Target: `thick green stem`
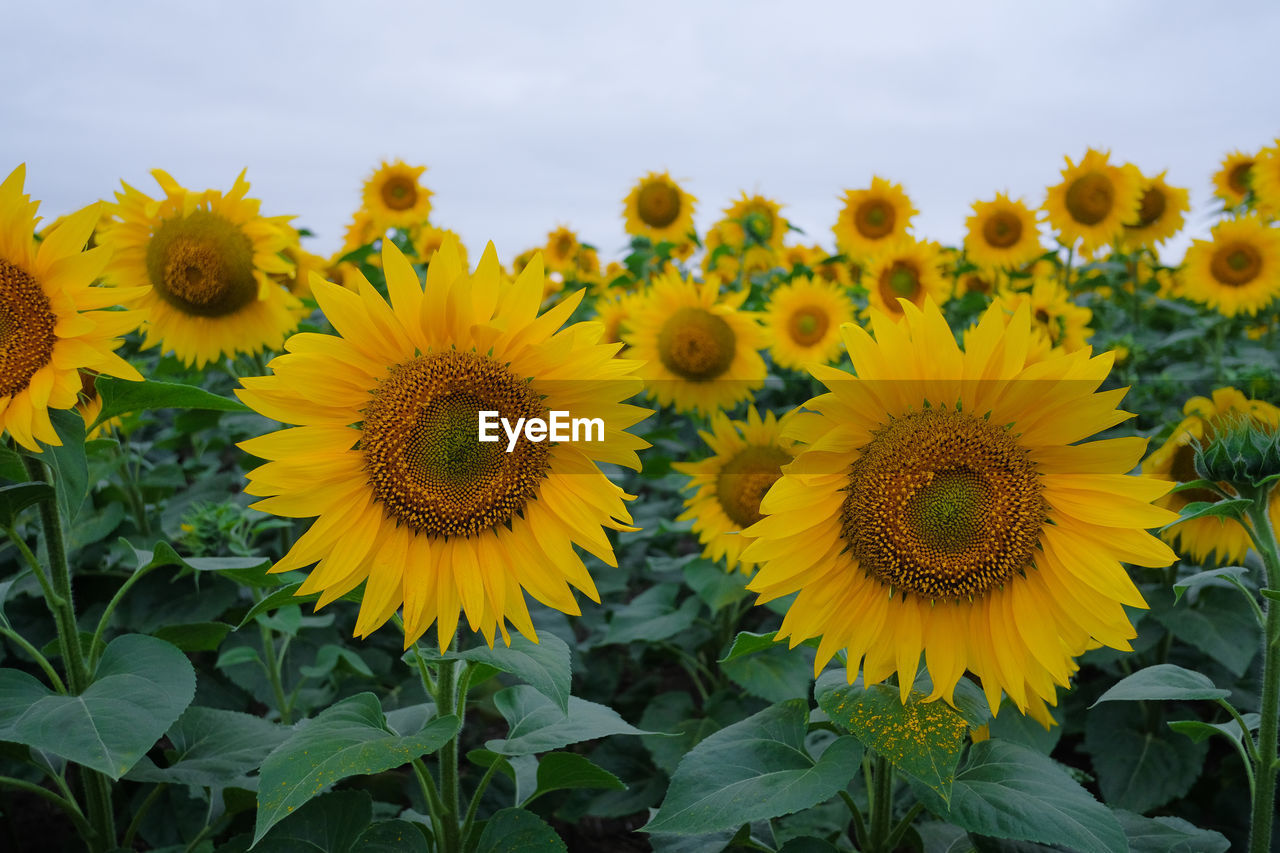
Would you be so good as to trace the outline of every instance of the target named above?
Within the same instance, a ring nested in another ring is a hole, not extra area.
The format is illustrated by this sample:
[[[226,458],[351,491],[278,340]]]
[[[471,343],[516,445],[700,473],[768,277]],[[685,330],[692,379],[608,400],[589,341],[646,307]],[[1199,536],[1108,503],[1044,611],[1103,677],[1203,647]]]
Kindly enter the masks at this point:
[[[441,747],[439,755],[440,773],[440,795],[443,810],[442,819],[444,836],[441,847],[442,853],[461,853],[459,830],[461,817],[458,778],[458,741],[461,731],[459,726],[459,732],[452,737]],[[457,661],[444,659],[439,666],[435,697],[438,713],[445,714],[456,712],[458,704],[455,685]]]
[[[893,798],[893,766],[884,758],[878,755],[874,757],[873,782],[874,787],[871,804],[871,818],[869,830],[871,844],[869,846],[872,853],[887,853],[891,849],[888,845],[891,829]]]
[[[1273,818],[1275,808],[1277,743],[1280,725],[1280,607],[1266,599],[1266,628],[1264,636],[1264,656],[1261,717],[1257,746],[1259,761],[1255,774],[1256,782],[1253,802],[1249,851],[1253,853],[1266,853],[1270,850]],[[1252,537],[1264,564],[1270,589],[1280,589],[1280,552],[1269,516],[1267,493],[1263,490],[1248,513]]]

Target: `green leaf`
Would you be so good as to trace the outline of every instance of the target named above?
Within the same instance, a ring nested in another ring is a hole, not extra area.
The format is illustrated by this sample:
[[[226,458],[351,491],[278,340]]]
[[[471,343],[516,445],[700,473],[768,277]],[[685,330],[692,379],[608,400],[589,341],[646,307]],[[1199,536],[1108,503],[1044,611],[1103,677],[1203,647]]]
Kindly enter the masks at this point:
[[[554,830],[533,813],[519,808],[507,808],[499,811],[486,822],[475,853],[566,853],[567,847]]]
[[[687,564],[684,568],[685,577],[689,586],[714,614],[726,606],[741,600],[747,594],[745,586],[748,579],[748,575],[735,571],[727,571],[719,563],[704,559],[697,559]]]
[[[1261,595],[1269,600],[1280,601],[1280,590],[1264,588],[1260,590]]]
[[[731,647],[729,659],[721,663],[721,669],[728,678],[748,693],[774,703],[800,697],[807,699],[810,691],[815,653],[813,649],[806,647],[789,650],[785,643],[771,643],[767,646],[752,653],[735,655]]]
[[[222,669],[241,664],[262,661],[256,649],[249,646],[238,646],[221,652],[215,663],[215,668]]]
[[[231,629],[231,625],[220,622],[199,622],[183,624],[162,626],[153,631],[152,635],[174,645],[184,652],[205,651],[215,651]]]
[[[899,770],[927,785],[946,802],[950,799],[957,763],[966,742],[970,726],[985,722],[985,710],[966,701],[963,694],[956,693],[957,703],[968,709],[970,719],[942,701],[924,702],[926,694],[913,689],[904,705],[898,688],[880,684],[865,689],[860,679],[853,684],[844,683],[843,672],[820,681],[816,696],[819,707],[838,725],[851,733],[863,744],[885,758]]]
[[[697,834],[737,828],[745,823],[773,818],[807,808],[836,795],[858,771],[863,749],[855,739],[844,737],[834,740],[816,761],[803,748],[809,715],[807,700],[793,700],[775,705],[715,733],[694,747],[679,764],[659,811],[643,829],[647,832]]]
[[[287,605],[292,605],[307,600],[303,597],[296,596],[297,590],[302,586],[302,582],[295,582],[277,588],[252,606],[236,627],[237,631],[252,623],[260,615]]]
[[[520,805],[525,805],[530,801],[547,793],[558,790],[585,789],[625,790],[627,786],[615,775],[595,764],[580,754],[564,752],[552,752],[542,757],[538,762],[536,778],[536,789],[532,796]]]
[[[80,696],[56,695],[33,679],[24,682],[7,675],[0,683],[0,737],[54,754],[119,779],[147,752],[192,701],[195,689],[195,673],[185,655],[169,643],[144,635],[129,634],[116,638],[105,649],[94,681]],[[28,707],[5,726],[5,716],[12,716],[12,703],[25,697]]]
[[[1174,817],[1147,818],[1116,808],[1113,812],[1124,831],[1129,843],[1129,853],[1225,853],[1230,847],[1230,842],[1220,833],[1199,828],[1182,819]]]
[[[1240,579],[1249,574],[1249,570],[1245,567],[1239,566],[1229,566],[1200,572],[1178,581],[1173,586],[1175,597],[1175,604],[1180,601],[1184,593],[1190,590],[1197,589],[1207,585],[1220,586],[1230,585],[1238,589],[1242,588]]]
[[[1218,699],[1229,697],[1230,691],[1215,687],[1210,679],[1201,673],[1185,669],[1173,664],[1159,664],[1138,671],[1119,681],[1097,699],[1090,708],[1107,701]]]
[[[1194,605],[1156,611],[1151,615],[1182,641],[1189,643],[1220,663],[1237,678],[1244,674],[1260,646],[1261,626],[1248,602],[1236,592],[1208,587],[1202,589]]]
[[[372,813],[372,799],[368,793],[361,791],[338,791],[323,795],[302,806],[263,837],[253,841],[253,853],[356,853],[358,840],[368,831]]]
[[[161,768],[145,755],[125,777],[131,781],[166,782],[213,788],[230,785],[259,767],[265,757],[288,738],[290,729],[246,713],[195,706],[188,708],[166,733],[172,747],[166,751],[168,766]]]
[[[334,704],[306,723],[295,726],[292,736],[268,755],[261,765],[259,802],[254,836],[256,842],[277,822],[301,806],[326,787],[348,776],[375,773],[401,766],[423,755],[437,750],[457,732],[460,722],[454,715],[433,719],[418,733],[405,737],[398,736],[389,729],[377,697],[370,693],[361,693]]]
[[[687,598],[677,607],[673,604],[680,590],[680,585],[665,583],[654,586],[638,595],[627,604],[614,611],[600,645],[629,643],[635,641],[655,642],[669,638],[690,628],[696,620],[701,601],[696,595]]]
[[[85,424],[79,413],[73,410],[50,410],[50,419],[61,441],[62,446],[46,446],[45,452],[39,455],[53,470],[58,505],[64,525],[69,525],[75,520],[88,492],[88,465],[85,450]]]
[[[992,719],[989,724],[990,737],[1010,741],[1029,747],[1044,755],[1050,755],[1062,736],[1061,712],[1051,714],[1060,724],[1047,729],[1031,717],[1021,713],[1011,700],[1006,699],[1002,706],[1003,713]]]
[[[94,386],[102,400],[102,409],[93,426],[97,426],[113,417],[146,410],[163,409],[197,409],[242,412],[251,411],[239,401],[211,393],[197,386],[175,383],[146,380],[139,382],[99,376]]]
[[[956,776],[949,810],[937,792],[916,782],[911,787],[933,813],[973,834],[1066,846],[1081,853],[1113,853],[1127,849],[1127,841],[1116,817],[1050,759],[1018,744],[992,739],[972,745],[965,765]]]
[[[573,697],[569,698],[567,714],[534,687],[518,684],[494,695],[495,705],[509,725],[508,738],[487,741],[486,748],[503,755],[527,755],[559,749],[570,744],[617,734],[639,735],[652,734],[631,726],[614,711],[606,706]]]
[[[197,572],[213,571],[218,572],[234,572],[265,568],[273,562],[267,557],[186,557],[178,554],[168,542],[158,541],[151,551],[135,548],[125,539],[118,540],[133,551],[140,571],[169,566],[174,566]]]
[[[54,496],[54,489],[46,483],[40,482],[24,482],[6,486],[0,488],[0,526],[7,529],[13,527],[16,516],[24,509],[38,502]]]
[[[397,819],[373,824],[366,829],[357,840],[352,849],[352,853],[428,853],[429,848],[424,833],[413,824],[404,820]]]
[[[1224,736],[1238,743],[1242,743],[1243,733],[1239,724],[1233,719],[1218,723],[1209,723],[1199,720],[1190,720],[1172,721],[1168,723],[1169,728],[1186,736],[1196,743],[1200,743],[1213,735],[1219,735]],[[1251,732],[1257,730],[1260,724],[1260,715],[1253,713],[1242,714],[1242,719]]]
[[[354,672],[367,677],[372,677],[373,673],[365,662],[354,649],[334,644],[325,644],[318,650],[313,664],[299,667],[301,674],[309,678],[324,678],[344,663]]]
[[[532,686],[558,706],[562,713],[567,713],[570,692],[571,672],[571,653],[567,644],[549,631],[541,631],[540,642],[535,643],[519,634],[512,635],[510,647],[495,647],[481,646],[445,656],[486,664],[518,677]]]
[[[775,640],[776,632],[771,632],[764,634],[759,634],[743,631],[736,635],[727,654],[717,661],[722,664],[740,657],[756,653],[771,648],[777,644]]]
[[[1187,794],[1201,773],[1209,746],[1174,735],[1161,736],[1149,730],[1142,710],[1136,704],[1107,704],[1092,711],[1086,718],[1085,750],[1090,754],[1103,798],[1108,804],[1140,813],[1151,811]]]
[[[1238,498],[1236,499],[1224,499],[1212,502],[1192,502],[1182,509],[1178,520],[1162,527],[1158,532],[1163,532],[1179,524],[1195,519],[1212,517],[1232,519],[1240,519],[1252,505],[1252,500]]]

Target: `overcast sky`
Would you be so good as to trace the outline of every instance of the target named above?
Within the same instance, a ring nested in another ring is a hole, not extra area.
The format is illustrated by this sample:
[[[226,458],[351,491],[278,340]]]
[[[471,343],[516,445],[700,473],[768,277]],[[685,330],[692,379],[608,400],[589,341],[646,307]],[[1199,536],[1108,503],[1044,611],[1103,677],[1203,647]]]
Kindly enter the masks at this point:
[[[48,218],[112,194],[121,179],[154,193],[148,170],[162,166],[188,187],[226,189],[243,167],[269,214],[293,214],[317,235],[309,247],[325,255],[336,248],[365,178],[383,157],[427,165],[436,224],[457,230],[474,253],[493,239],[504,262],[564,222],[612,258],[625,246],[620,202],[639,175],[668,168],[698,200],[696,223],[703,231],[742,190],[773,196],[793,223],[829,247],[842,190],[866,186],[874,173],[904,184],[918,210],[917,234],[958,243],[971,202],[1005,190],[1038,205],[1068,156],[1095,145],[1190,189],[1194,215],[1171,255],[1208,230],[1212,172],[1230,149],[1256,150],[1280,134],[1279,3],[1131,2],[872,3],[850,2],[441,3],[27,2],[0,3],[0,174],[26,161],[27,186]]]

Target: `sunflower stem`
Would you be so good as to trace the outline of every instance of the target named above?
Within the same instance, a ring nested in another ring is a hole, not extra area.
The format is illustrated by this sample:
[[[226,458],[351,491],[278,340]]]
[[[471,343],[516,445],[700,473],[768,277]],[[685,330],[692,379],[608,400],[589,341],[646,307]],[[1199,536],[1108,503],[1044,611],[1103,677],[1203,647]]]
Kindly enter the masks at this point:
[[[870,839],[869,850],[873,853],[888,853],[892,848],[888,846],[890,837],[893,806],[893,767],[883,756],[876,755],[873,760],[873,790],[869,831]]]
[[[458,730],[441,748],[439,756],[440,774],[440,794],[443,812],[441,817],[443,836],[440,848],[443,853],[460,853],[460,803],[458,777],[458,764],[459,742],[462,727],[460,722]],[[459,699],[455,683],[457,662],[451,659],[440,661],[436,683],[435,702],[439,714],[458,713]],[[456,647],[456,636],[450,642],[448,651],[453,652]],[[460,701],[465,704],[465,694]]]
[[[1275,809],[1277,740],[1280,723],[1280,608],[1266,598],[1264,605],[1266,612],[1261,718],[1257,745],[1258,765],[1255,769],[1256,786],[1254,790],[1249,851],[1253,853],[1266,853],[1270,850],[1273,818]],[[1264,564],[1269,589],[1280,589],[1280,550],[1269,516],[1269,489],[1261,489],[1248,513],[1252,537]]]
[[[282,653],[278,658],[275,646],[275,638],[273,630],[260,620],[257,620],[263,649],[262,664],[273,691],[281,724],[286,725],[292,725],[291,703],[287,699],[284,691],[281,673],[281,663]]]

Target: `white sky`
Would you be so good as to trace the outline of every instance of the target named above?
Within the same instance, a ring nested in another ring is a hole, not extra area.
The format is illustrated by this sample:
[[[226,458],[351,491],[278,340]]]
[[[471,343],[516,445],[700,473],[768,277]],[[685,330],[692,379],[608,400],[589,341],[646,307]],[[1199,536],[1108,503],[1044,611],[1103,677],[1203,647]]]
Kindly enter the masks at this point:
[[[565,222],[611,259],[623,249],[621,200],[641,173],[668,168],[698,199],[697,226],[704,230],[743,189],[771,195],[794,223],[828,247],[843,189],[866,186],[874,173],[904,184],[918,210],[917,234],[955,244],[972,202],[1005,190],[1038,205],[1069,154],[1077,160],[1091,144],[1190,189],[1194,209],[1186,235],[1170,248],[1177,258],[1191,236],[1207,235],[1212,173],[1229,150],[1255,151],[1280,134],[1276,49],[1280,41],[1280,2],[793,3],[759,2],[527,3],[131,2],[4,2],[0,7],[0,176],[25,160],[28,188],[50,218],[112,193],[122,180],[155,193],[148,171],[161,166],[190,188],[227,188],[244,166],[266,214],[291,214],[317,234],[311,250],[326,254],[336,248],[365,178],[383,157],[427,165],[436,224],[457,230],[474,253],[493,239],[504,262]]]

